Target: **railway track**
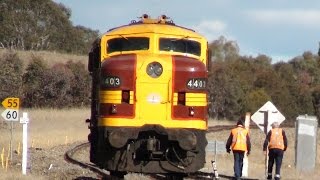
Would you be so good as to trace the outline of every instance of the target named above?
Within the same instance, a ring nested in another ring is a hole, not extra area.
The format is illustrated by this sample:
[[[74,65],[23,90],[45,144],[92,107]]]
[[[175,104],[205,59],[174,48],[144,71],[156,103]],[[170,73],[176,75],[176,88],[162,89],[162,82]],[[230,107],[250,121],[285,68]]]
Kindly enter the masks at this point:
[[[87,142],[78,145],[73,148],[69,150],[65,153],[65,160],[69,162],[90,170],[96,173],[103,179],[119,179],[118,177],[114,177],[110,175],[108,171],[101,169],[98,167],[90,163],[84,162],[78,160],[74,157],[76,153],[89,147],[90,144]],[[194,173],[188,174],[187,179],[204,179],[202,180],[211,179],[216,179],[214,173],[212,173],[199,171]],[[161,180],[170,179],[182,179],[182,177],[172,176],[166,176],[159,174],[153,174],[148,176],[153,179],[157,179]],[[223,180],[224,179],[228,179],[230,180],[234,177],[221,174],[219,174],[219,179]],[[242,179],[245,180],[253,180],[255,179],[244,178]]]
[[[234,125],[219,125],[215,126],[212,126],[208,127],[208,133],[212,132],[216,132],[224,130],[230,130],[236,126]],[[292,123],[290,124],[288,123],[283,123],[282,122],[281,127],[286,128],[293,128],[296,126]],[[258,129],[258,126],[254,125],[250,125],[250,129]]]
[[[69,150],[65,153],[65,160],[69,162],[90,170],[98,174],[98,176],[102,178],[103,179],[119,179],[119,178],[111,176],[109,172],[105,170],[101,169],[95,165],[89,162],[84,162],[75,158],[75,155],[79,152],[84,150],[85,149],[89,148],[90,145],[89,142],[85,142],[87,143],[82,143]],[[185,178],[190,179],[216,179],[215,173],[198,171],[190,174]],[[216,132],[224,130],[228,130],[232,129],[235,125],[220,125],[216,126],[213,126],[208,128],[208,133],[211,132]],[[172,176],[172,178],[170,178],[171,176],[166,176],[159,174],[153,174],[148,176],[152,177],[150,178],[157,179],[179,179],[178,177]],[[232,178],[234,177],[221,174],[219,174],[219,179],[234,179]],[[253,179],[247,178],[243,178],[243,180],[255,180]],[[251,128],[259,128],[255,126]]]
[[[78,160],[74,157],[77,152],[87,148],[91,145],[87,142],[78,145],[73,148],[69,150],[65,153],[65,160],[69,162],[90,170],[96,173],[103,179],[119,179],[116,177],[114,177],[110,175],[108,171],[101,169],[98,167],[90,163],[84,162]],[[215,177],[214,173],[210,173],[198,171],[198,172],[190,174],[188,174],[187,178],[190,179],[214,179]],[[152,177],[150,178],[162,180],[169,179],[179,179],[179,178],[171,176],[166,176],[159,174],[153,174],[148,176]],[[221,180],[222,179],[231,179],[234,177],[223,175],[219,175]]]
[[[208,133],[212,132],[216,132],[224,130],[230,130],[236,126],[233,125],[218,125],[216,126],[212,126],[208,127]]]
[[[112,176],[109,175],[108,171],[101,169],[98,167],[90,163],[84,162],[81,161],[76,159],[74,156],[77,152],[87,148],[91,145],[89,144],[91,143],[88,142],[80,144],[69,150],[65,153],[65,160],[69,162],[80,166],[83,168],[89,169],[90,170],[96,173],[101,177],[104,179],[112,179]]]

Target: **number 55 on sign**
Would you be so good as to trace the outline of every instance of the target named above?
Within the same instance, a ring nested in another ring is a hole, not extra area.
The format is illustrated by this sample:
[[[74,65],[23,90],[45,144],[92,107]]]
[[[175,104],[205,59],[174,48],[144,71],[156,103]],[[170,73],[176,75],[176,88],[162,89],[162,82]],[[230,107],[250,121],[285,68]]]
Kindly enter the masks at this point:
[[[2,104],[4,108],[9,109],[16,109],[18,110],[20,105],[20,101],[19,98],[8,97],[10,98],[5,98],[7,99],[3,100]]]

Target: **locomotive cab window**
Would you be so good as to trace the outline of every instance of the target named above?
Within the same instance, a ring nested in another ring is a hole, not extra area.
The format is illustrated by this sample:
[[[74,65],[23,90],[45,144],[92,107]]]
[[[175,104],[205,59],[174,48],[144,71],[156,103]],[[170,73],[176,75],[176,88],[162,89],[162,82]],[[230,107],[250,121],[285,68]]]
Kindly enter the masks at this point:
[[[162,38],[160,38],[159,43],[159,47],[160,51],[178,52],[181,53],[187,53],[195,55],[200,56],[201,52],[201,44],[198,42],[190,40],[184,39],[163,38]]]
[[[129,51],[144,50],[148,50],[149,48],[149,38],[145,37],[120,37],[122,38],[117,38],[111,39],[107,41],[107,51],[109,54],[115,52]]]

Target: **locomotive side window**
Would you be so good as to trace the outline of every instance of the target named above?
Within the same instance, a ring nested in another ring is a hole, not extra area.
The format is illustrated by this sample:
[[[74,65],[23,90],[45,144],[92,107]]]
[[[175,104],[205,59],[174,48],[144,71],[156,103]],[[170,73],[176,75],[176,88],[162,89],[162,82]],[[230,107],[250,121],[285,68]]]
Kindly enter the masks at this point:
[[[145,37],[120,37],[122,38],[117,38],[111,39],[107,41],[107,51],[108,53],[117,52],[127,51],[144,50],[148,50],[149,48],[149,38]]]
[[[201,52],[201,44],[198,42],[190,40],[184,39],[163,38],[162,38],[160,38],[159,43],[160,52],[161,51],[167,51],[174,52],[187,53],[195,55],[200,56]]]

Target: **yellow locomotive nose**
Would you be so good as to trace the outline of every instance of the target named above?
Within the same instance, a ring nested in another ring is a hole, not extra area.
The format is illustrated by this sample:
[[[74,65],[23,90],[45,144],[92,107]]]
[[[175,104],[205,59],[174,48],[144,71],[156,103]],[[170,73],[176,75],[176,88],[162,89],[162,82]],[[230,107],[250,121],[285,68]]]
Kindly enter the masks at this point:
[[[169,102],[171,97],[169,91],[171,88],[172,65],[171,56],[165,55],[137,55],[136,85],[136,109],[138,121],[142,124],[161,124],[170,118],[171,107]]]

